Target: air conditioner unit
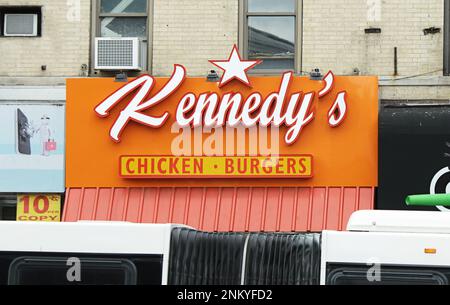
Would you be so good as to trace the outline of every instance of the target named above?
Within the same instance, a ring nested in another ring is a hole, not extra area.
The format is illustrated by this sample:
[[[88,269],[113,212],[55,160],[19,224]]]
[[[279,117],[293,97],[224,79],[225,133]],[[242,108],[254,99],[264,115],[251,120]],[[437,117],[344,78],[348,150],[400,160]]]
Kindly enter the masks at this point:
[[[95,63],[94,68],[98,70],[142,70],[145,63],[146,52],[143,47],[144,45],[142,41],[138,38],[109,38],[104,37],[95,39]]]
[[[4,36],[38,36],[38,14],[4,14]]]

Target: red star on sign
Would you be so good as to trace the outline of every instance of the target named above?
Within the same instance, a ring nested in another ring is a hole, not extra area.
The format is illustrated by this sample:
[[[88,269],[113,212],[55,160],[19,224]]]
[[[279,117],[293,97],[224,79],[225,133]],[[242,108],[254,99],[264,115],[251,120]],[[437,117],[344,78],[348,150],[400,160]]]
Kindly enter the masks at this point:
[[[228,60],[210,60],[210,62],[216,66],[224,71],[224,73],[220,81],[219,87],[222,87],[234,79],[237,79],[248,86],[251,87],[248,77],[246,72],[255,66],[261,63],[261,60],[254,60],[256,61],[248,60],[242,60],[239,54],[238,48],[235,44]]]

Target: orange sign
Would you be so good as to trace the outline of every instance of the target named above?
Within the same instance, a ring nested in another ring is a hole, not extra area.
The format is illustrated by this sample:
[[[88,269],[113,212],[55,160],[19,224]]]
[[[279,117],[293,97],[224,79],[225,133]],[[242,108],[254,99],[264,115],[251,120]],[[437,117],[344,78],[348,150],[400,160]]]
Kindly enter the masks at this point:
[[[67,80],[67,135],[66,180],[67,187],[91,187],[212,186],[376,186],[378,161],[378,81],[376,77],[336,77],[330,73],[320,82],[286,73],[278,77],[250,77],[251,88],[234,79],[220,86],[216,83],[206,82],[205,78],[187,78],[183,67],[176,65],[172,78],[155,78],[145,75],[126,84],[105,78],[71,79]]]

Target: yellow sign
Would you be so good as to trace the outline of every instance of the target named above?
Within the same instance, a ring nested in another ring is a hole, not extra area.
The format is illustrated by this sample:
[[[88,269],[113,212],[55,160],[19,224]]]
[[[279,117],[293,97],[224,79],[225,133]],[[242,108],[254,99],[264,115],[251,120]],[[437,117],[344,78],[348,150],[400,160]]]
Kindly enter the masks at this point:
[[[126,178],[174,178],[178,177],[205,178],[279,178],[310,178],[313,176],[312,171],[312,156],[308,155],[302,155],[300,156],[255,157],[184,157],[162,156],[122,156],[120,159],[120,176]]]
[[[61,195],[26,195],[18,195],[17,214],[17,221],[27,221],[50,222],[59,222],[61,217]]]

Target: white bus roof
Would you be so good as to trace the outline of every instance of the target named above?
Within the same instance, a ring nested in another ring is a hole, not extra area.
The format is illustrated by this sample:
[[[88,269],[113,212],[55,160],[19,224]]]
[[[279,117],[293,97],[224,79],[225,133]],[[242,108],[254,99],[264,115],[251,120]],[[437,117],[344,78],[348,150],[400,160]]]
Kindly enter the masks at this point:
[[[167,224],[138,224],[122,222],[87,222],[64,223],[8,222],[0,222],[0,244],[0,251],[17,252],[44,252],[67,253],[93,253],[116,254],[167,254],[170,246],[170,236],[173,228],[183,226]]]
[[[446,234],[450,233],[450,213],[438,212],[414,211],[359,211],[352,214],[347,227],[347,231],[366,232],[390,232],[413,233],[437,233]]]

